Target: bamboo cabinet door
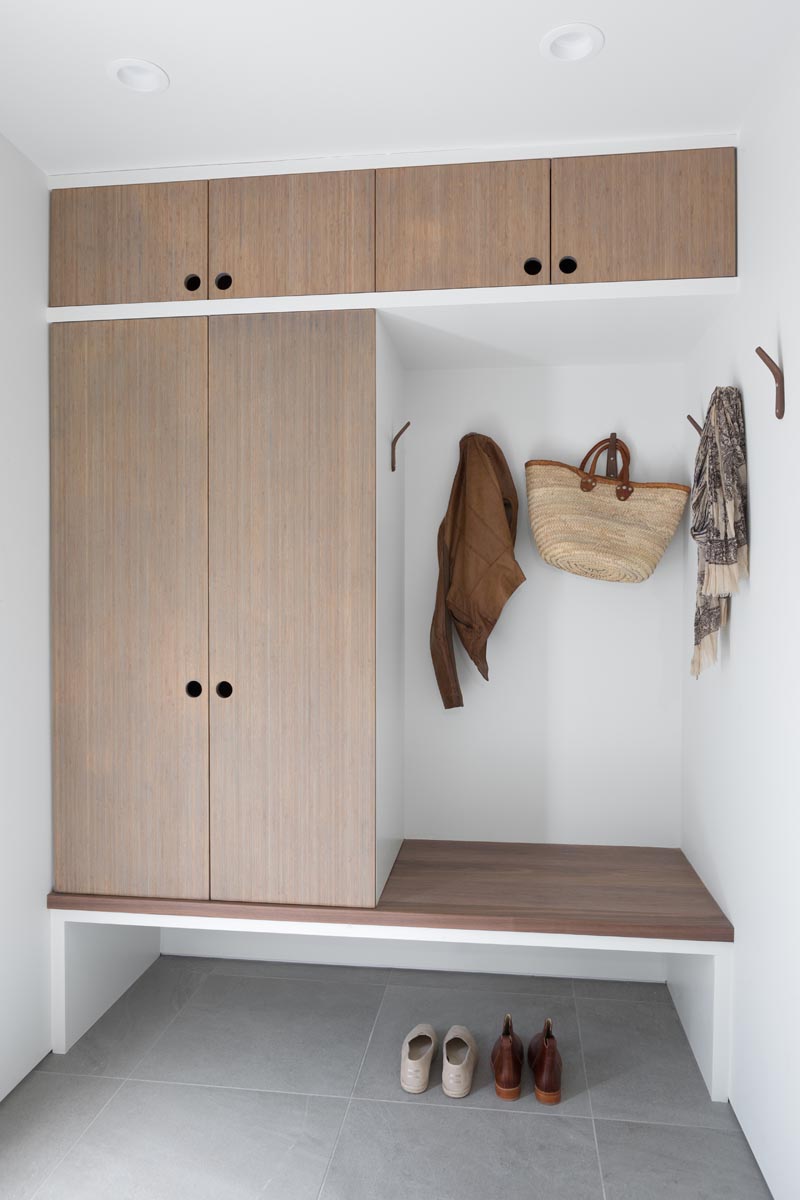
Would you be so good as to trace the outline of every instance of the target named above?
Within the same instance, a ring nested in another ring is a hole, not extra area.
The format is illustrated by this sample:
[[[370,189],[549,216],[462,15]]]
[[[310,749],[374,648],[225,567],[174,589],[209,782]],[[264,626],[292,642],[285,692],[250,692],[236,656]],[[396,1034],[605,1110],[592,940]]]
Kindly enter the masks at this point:
[[[207,298],[208,181],[182,182],[53,190],[51,196],[50,257],[50,304],[56,306],[171,301]]]
[[[175,898],[208,898],[207,487],[207,321],[201,318],[54,324],[51,333],[51,434],[53,751],[55,885],[56,891]],[[190,680],[202,685],[200,696],[186,694]]]
[[[735,148],[704,149],[555,159],[552,164],[552,281],[556,283],[604,282],[728,276],[736,275],[736,167]]]
[[[209,187],[209,295],[215,298],[372,292],[375,285],[375,171],[362,170],[210,180]]]
[[[375,893],[375,313],[339,311],[215,317],[210,318],[210,448],[211,894],[214,899],[321,905],[374,906]]]
[[[546,159],[383,169],[376,172],[376,291],[440,289],[543,284],[550,281],[550,162]]]

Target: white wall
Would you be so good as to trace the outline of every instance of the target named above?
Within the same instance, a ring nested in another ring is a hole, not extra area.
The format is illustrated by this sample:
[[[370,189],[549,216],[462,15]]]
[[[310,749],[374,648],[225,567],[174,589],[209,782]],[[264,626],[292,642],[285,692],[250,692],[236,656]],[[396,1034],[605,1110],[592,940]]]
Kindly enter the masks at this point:
[[[677,846],[681,840],[681,689],[688,651],[688,616],[683,589],[685,527],[681,530],[653,576],[643,584],[625,585],[583,579],[546,566],[534,549],[528,523],[523,463],[533,456],[577,463],[590,446],[613,429],[631,445],[635,480],[688,482],[685,381],[678,365],[587,366],[411,371],[406,374],[404,417],[413,423],[404,440],[406,475],[406,837]],[[485,683],[457,645],[464,709],[445,711],[438,694],[428,647],[437,576],[436,538],[457,464],[459,438],[472,430],[491,435],[503,449],[514,475],[520,502],[517,555],[527,579],[507,605],[488,643],[490,681]]]
[[[380,897],[403,839],[404,769],[404,662],[403,645],[404,487],[405,475],[403,446],[397,453],[398,471],[390,471],[390,450],[392,439],[400,427],[398,406],[402,393],[402,371],[390,338],[378,314],[376,327],[376,678],[376,898]]]
[[[48,196],[44,176],[0,136],[0,257],[5,285],[0,294],[0,662],[2,669],[0,700],[0,958],[3,967],[0,991],[0,1097],[18,1082],[50,1048],[49,1007],[49,928],[44,900],[51,885],[50,810],[48,580],[48,406],[46,325]]]
[[[739,221],[741,294],[734,316],[706,337],[691,367],[692,407],[698,415],[715,385],[738,384],[744,395],[749,461],[752,580],[732,602],[731,628],[722,640],[721,662],[696,682],[685,676],[685,782],[684,850],[736,926],[731,1100],[776,1200],[796,1198],[800,1168],[797,1089],[800,1064],[798,943],[800,830],[800,624],[798,617],[800,582],[800,489],[797,476],[800,459],[800,159],[796,150],[800,114],[795,43],[788,67],[776,66],[772,82],[743,130],[739,158]],[[752,352],[760,344],[785,365],[788,409],[782,423],[774,418],[774,388],[769,373]],[[696,558],[688,551],[688,579],[693,586]]]

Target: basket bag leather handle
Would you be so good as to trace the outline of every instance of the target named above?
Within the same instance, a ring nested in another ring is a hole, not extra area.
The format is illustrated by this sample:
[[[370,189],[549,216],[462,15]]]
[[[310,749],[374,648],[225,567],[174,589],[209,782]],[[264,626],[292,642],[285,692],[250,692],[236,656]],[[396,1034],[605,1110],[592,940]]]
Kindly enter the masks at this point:
[[[580,485],[582,490],[586,492],[592,491],[596,485],[598,464],[603,451],[607,451],[606,478],[613,479],[620,478],[614,492],[618,500],[625,501],[632,495],[634,490],[630,483],[630,450],[626,443],[612,433],[610,437],[603,439],[594,445],[583,458],[579,469],[585,474]],[[622,460],[622,467],[617,476],[616,451],[620,453]],[[591,458],[591,463],[587,469]]]

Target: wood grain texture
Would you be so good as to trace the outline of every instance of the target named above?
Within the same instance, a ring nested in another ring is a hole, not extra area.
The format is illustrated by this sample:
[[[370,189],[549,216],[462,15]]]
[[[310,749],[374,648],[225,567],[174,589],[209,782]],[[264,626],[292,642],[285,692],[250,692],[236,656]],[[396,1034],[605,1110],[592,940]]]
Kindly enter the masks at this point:
[[[536,160],[395,168],[376,172],[376,291],[387,291],[545,284],[550,280],[550,161]],[[543,267],[539,275],[528,275],[522,265],[531,256],[540,259]]]
[[[375,896],[375,314],[369,310],[216,317],[210,320],[210,653],[212,685],[223,678],[234,686],[227,701],[211,694],[211,896],[217,899],[334,905],[373,905]]]
[[[51,894],[47,901],[50,908],[157,913],[247,919],[362,924],[366,926],[399,926],[532,932],[730,942],[735,938],[732,926],[680,850],[627,847],[425,841],[405,841],[377,908],[326,908],[235,903],[147,901]]]
[[[207,516],[207,323],[204,317],[53,325],[51,329],[51,513],[54,832],[57,889],[144,896],[208,897]],[[203,696],[191,700],[183,690],[191,678],[203,683]]]
[[[374,291],[375,268],[374,209],[375,172],[370,170],[313,173],[213,180],[209,182],[209,232],[210,296],[227,298],[367,292]],[[214,285],[219,273],[230,273],[233,284],[223,292]]]
[[[732,148],[705,149],[558,159],[552,161],[552,282],[557,283],[605,282],[736,275],[736,150]],[[567,275],[558,268],[562,256],[573,256],[578,269]]]
[[[52,190],[51,197],[50,256],[50,302],[51,306],[150,302],[207,298],[208,181],[182,182]],[[191,272],[201,276],[201,288],[188,292],[183,282]]]

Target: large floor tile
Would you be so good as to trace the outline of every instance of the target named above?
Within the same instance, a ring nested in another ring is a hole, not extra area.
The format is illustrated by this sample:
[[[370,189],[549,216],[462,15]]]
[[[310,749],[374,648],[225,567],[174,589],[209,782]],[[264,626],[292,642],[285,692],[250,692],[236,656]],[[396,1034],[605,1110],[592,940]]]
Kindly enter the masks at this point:
[[[597,1134],[607,1200],[705,1200],[770,1200],[770,1195],[746,1141],[742,1133],[603,1121],[597,1123]]]
[[[338,982],[320,983],[217,975],[210,975],[181,1013],[139,1065],[134,1074],[139,1078],[341,1096],[350,1095],[383,994],[382,986]]]
[[[159,959],[136,982],[65,1055],[50,1055],[40,1066],[45,1071],[118,1076],[126,1076],[169,1024],[206,977],[206,972],[194,965],[186,966],[177,960]]]
[[[320,1200],[486,1200],[498,1197],[509,1200],[601,1200],[602,1192],[591,1121],[563,1119],[548,1120],[521,1112],[483,1112],[467,1108],[449,1109],[354,1100],[350,1106]]]
[[[214,974],[237,975],[258,978],[277,978],[315,981],[326,983],[330,981],[351,982],[383,986],[388,982],[391,972],[390,968],[373,968],[333,965],[284,962],[271,962],[256,960],[215,960]]]
[[[573,996],[572,980],[568,978],[537,976],[403,969],[393,969],[388,983],[398,986],[427,986],[465,990],[500,991],[538,996],[555,996],[569,998]]]
[[[266,1197],[278,1200],[315,1200],[346,1108],[346,1101],[231,1090],[129,1081],[63,1162],[39,1194],[43,1200],[250,1200]]]
[[[410,1103],[473,1106],[534,1112],[546,1115],[589,1116],[590,1110],[581,1055],[574,1001],[570,999],[533,997],[503,992],[388,986],[370,1045],[356,1087],[355,1095],[385,1100],[402,1100]],[[502,1027],[505,1012],[510,1012],[527,1051],[527,1044],[533,1034],[541,1029],[546,1017],[552,1018],[564,1064],[562,1103],[557,1107],[541,1105],[534,1099],[531,1071],[524,1063],[522,1099],[512,1104],[496,1097],[489,1059],[491,1049]],[[432,1023],[442,1040],[451,1024],[465,1024],[478,1041],[479,1059],[470,1096],[463,1100],[450,1100],[441,1090],[441,1043],[432,1069],[430,1089],[419,1096],[410,1096],[401,1089],[399,1079],[401,1047],[406,1034],[416,1023]]]
[[[595,1117],[725,1129],[737,1128],[730,1106],[712,1102],[674,1009],[666,1004],[631,1003],[613,1000],[577,999],[587,1075]]]
[[[5,1200],[27,1200],[121,1085],[118,1079],[66,1076],[34,1072],[0,1103],[0,1195]]]
[[[672,1004],[672,999],[665,983],[580,979],[574,979],[575,997],[603,999],[626,1000],[630,1002],[639,1002]]]

